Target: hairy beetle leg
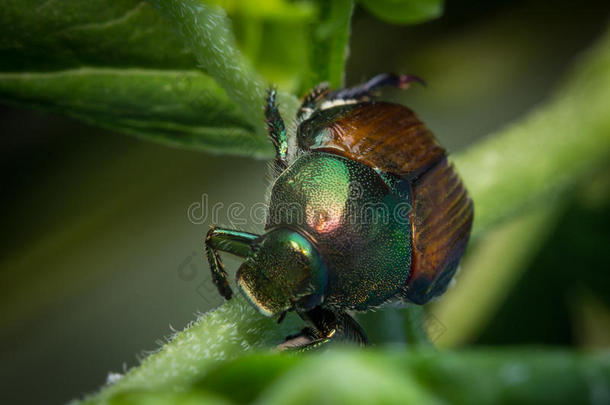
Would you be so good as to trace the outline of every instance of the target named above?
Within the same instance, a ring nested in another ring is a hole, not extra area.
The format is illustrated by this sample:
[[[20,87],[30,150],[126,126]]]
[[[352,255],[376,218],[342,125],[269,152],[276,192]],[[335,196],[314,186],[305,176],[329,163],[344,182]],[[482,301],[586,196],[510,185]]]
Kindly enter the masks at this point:
[[[209,263],[212,275],[212,279],[220,294],[227,300],[231,299],[233,293],[228,281],[228,277],[218,253],[220,251],[230,253],[243,258],[247,256],[251,251],[251,245],[259,236],[255,234],[234,230],[212,227],[206,236],[205,245],[206,255]]]
[[[278,167],[283,170],[287,167],[287,154],[288,150],[287,133],[284,122],[278,109],[276,101],[277,93],[275,89],[269,89],[266,101],[265,116],[269,136],[276,150],[276,155],[275,162]]]
[[[209,263],[212,275],[212,280],[214,284],[218,290],[221,296],[228,300],[232,298],[232,290],[229,284],[228,280],[228,276],[225,270],[221,260],[217,252],[213,249],[209,248],[206,243],[206,253],[207,259]]]
[[[303,351],[312,349],[320,346],[334,339],[338,338],[356,343],[361,346],[365,346],[369,344],[368,340],[363,330],[357,322],[349,315],[343,312],[335,312],[319,307],[317,307],[312,310],[299,315],[305,320],[311,323],[312,327],[306,327],[299,334],[288,336],[284,342],[276,347],[279,350],[290,350]]]
[[[284,342],[276,347],[280,351],[305,351],[313,349],[331,340],[334,330],[330,336],[324,337],[319,337],[317,332],[312,328],[306,327],[300,333],[286,337]]]
[[[339,331],[342,337],[347,340],[354,342],[361,346],[365,346],[369,345],[369,341],[363,329],[351,316],[346,313],[340,313],[339,316]]]

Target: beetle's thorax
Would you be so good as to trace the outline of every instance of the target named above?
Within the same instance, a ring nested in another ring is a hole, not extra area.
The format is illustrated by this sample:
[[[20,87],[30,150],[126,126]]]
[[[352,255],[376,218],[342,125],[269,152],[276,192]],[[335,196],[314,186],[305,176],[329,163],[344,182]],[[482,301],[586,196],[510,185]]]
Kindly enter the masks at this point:
[[[396,212],[408,212],[408,207],[402,209],[401,204],[408,205],[408,201],[393,193],[375,170],[358,162],[331,153],[321,152],[309,152],[301,156],[277,178],[272,188],[266,227],[270,229],[278,227],[290,227],[311,238],[328,269],[329,284],[325,298],[325,305],[340,305],[348,308],[359,309],[378,305],[394,295],[406,282],[410,267],[410,226],[408,217],[397,218]]]

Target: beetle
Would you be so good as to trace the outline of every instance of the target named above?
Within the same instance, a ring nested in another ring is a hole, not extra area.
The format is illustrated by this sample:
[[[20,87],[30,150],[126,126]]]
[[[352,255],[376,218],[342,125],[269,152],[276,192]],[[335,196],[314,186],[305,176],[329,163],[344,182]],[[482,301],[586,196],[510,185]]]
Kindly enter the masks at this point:
[[[421,305],[444,292],[454,275],[469,238],[473,220],[473,204],[443,149],[429,130],[410,109],[399,104],[377,101],[375,92],[385,85],[403,89],[421,78],[411,75],[379,74],[362,85],[333,91],[326,84],[318,85],[305,96],[297,113],[295,134],[289,134],[276,104],[276,91],[271,89],[267,96],[265,114],[268,132],[276,153],[264,235],[260,235],[212,226],[205,239],[205,246],[214,284],[225,299],[231,299],[233,293],[219,255],[220,250],[245,259],[236,273],[236,284],[248,301],[265,316],[278,318],[279,323],[288,311],[295,311],[309,325],[299,333],[287,338],[278,348],[305,349],[317,346],[339,336],[365,345],[368,341],[365,332],[347,312],[364,311],[393,299]]]

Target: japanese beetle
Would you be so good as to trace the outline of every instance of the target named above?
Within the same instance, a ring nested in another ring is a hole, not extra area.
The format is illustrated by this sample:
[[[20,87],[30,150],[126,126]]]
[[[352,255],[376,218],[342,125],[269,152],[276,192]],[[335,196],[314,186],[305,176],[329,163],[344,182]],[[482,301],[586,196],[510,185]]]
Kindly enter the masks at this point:
[[[288,134],[276,105],[276,91],[269,90],[265,112],[269,135],[276,150],[274,165],[275,178],[271,189],[264,235],[213,227],[206,236],[205,247],[214,282],[223,297],[230,300],[232,293],[218,253],[223,250],[245,259],[236,276],[236,283],[249,302],[267,317],[278,316],[280,322],[287,311],[295,311],[310,325],[299,334],[288,338],[279,348],[307,348],[324,342],[339,335],[366,345],[366,334],[346,311],[364,311],[395,298],[417,304],[423,304],[444,292],[453,277],[470,235],[473,218],[473,204],[442,148],[432,134],[411,110],[401,105],[375,101],[372,92],[383,86],[402,88],[419,79],[415,76],[382,74],[359,86],[333,91],[325,85],[318,86],[305,96],[298,112],[296,133]]]

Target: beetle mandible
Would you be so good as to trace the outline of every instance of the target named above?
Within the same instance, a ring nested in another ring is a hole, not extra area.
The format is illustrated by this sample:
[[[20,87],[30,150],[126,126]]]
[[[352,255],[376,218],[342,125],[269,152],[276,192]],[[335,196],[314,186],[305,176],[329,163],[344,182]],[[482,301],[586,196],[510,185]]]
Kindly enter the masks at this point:
[[[288,134],[276,104],[276,90],[268,92],[265,114],[269,135],[275,148],[274,172],[264,234],[259,235],[211,226],[205,241],[206,252],[215,285],[226,300],[233,295],[218,252],[224,251],[245,259],[237,271],[236,284],[248,301],[264,315],[282,320],[287,311],[296,311],[309,325],[298,334],[287,338],[279,347],[304,349],[318,345],[340,335],[363,345],[367,343],[366,334],[347,311],[364,311],[396,298],[415,304],[423,304],[444,292],[454,275],[469,238],[473,219],[473,204],[442,148],[432,134],[410,109],[398,104],[375,101],[374,92],[385,85],[403,89],[420,78],[410,75],[380,74],[360,86],[332,91],[327,85],[319,85],[304,97],[296,118],[296,134]]]

